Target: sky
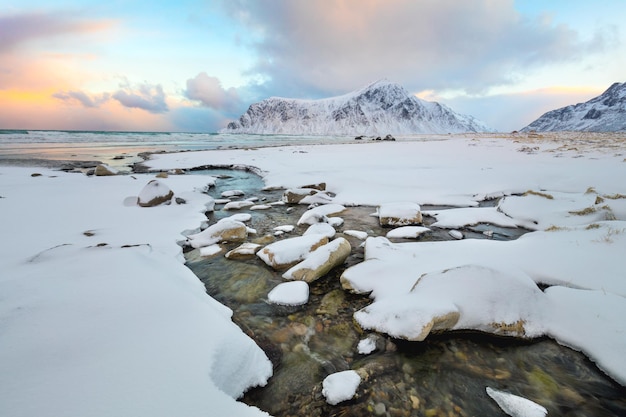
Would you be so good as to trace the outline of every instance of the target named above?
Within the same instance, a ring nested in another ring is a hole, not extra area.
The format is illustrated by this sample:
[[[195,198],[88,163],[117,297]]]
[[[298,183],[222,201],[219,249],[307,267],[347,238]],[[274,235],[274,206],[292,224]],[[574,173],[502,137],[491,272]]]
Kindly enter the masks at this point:
[[[0,129],[215,132],[245,112],[250,104],[272,96],[313,99],[345,94],[383,78],[400,84],[417,97],[446,104],[458,112],[473,115],[499,131],[519,130],[548,110],[592,99],[615,82],[626,82],[626,36],[622,21],[626,14],[625,0],[322,0],[107,0],[4,0],[0,12]]]

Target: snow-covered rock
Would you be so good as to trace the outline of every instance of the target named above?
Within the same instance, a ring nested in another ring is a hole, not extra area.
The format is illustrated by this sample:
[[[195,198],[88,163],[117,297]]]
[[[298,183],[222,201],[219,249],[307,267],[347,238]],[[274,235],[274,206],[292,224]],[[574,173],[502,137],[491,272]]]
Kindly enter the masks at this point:
[[[534,131],[584,131],[603,132],[626,131],[626,82],[624,83],[614,83],[602,94],[586,102],[568,106],[550,111],[545,114],[522,129],[523,132]]]
[[[460,240],[464,238],[464,233],[458,230],[454,229],[448,231],[449,236],[450,236],[455,239]]]
[[[224,210],[228,211],[229,210],[237,210],[254,206],[253,202],[246,200],[242,200],[244,201],[233,201],[226,203],[222,210]]]
[[[281,225],[273,228],[273,230],[279,232],[288,233],[292,232],[295,228],[295,226],[291,225]]]
[[[225,254],[225,257],[232,260],[247,259],[254,256],[261,247],[261,245],[249,242],[246,242],[241,245]]]
[[[421,209],[418,204],[409,202],[400,202],[396,203],[388,203],[379,206],[378,210],[379,222],[381,226],[402,226],[422,223],[422,218]]]
[[[301,216],[297,223],[299,225],[303,225],[307,224],[310,225],[321,222],[328,222],[328,216],[340,213],[345,210],[345,206],[338,204],[325,204],[308,210],[304,213]]]
[[[192,247],[197,248],[208,246],[221,242],[243,242],[246,238],[248,234],[248,229],[244,223],[233,220],[226,220],[215,223],[199,233],[187,236],[189,243]]]
[[[362,355],[367,355],[377,350],[381,350],[384,348],[385,342],[384,338],[378,334],[372,333],[365,338],[360,340],[357,346],[357,352]]]
[[[336,231],[334,227],[328,223],[315,223],[310,225],[307,229],[302,235],[315,234],[321,234],[327,236],[329,239],[335,237]]]
[[[305,304],[308,302],[309,294],[309,287],[307,282],[303,281],[293,281],[279,284],[268,293],[268,301],[271,303],[281,305],[290,305],[292,306]]]
[[[201,247],[199,250],[201,256],[206,257],[210,257],[218,254],[223,250],[221,246],[218,244],[212,244],[212,245]]]
[[[282,201],[288,204],[298,204],[303,198],[307,196],[312,195],[319,191],[314,189],[308,188],[291,188],[283,191]]]
[[[309,204],[307,205],[316,204],[329,204],[333,202],[333,197],[325,191],[316,191],[315,193],[306,196],[300,200],[299,204]]]
[[[407,295],[395,298],[391,297],[376,302],[355,313],[355,319],[364,328],[384,332],[392,336],[415,341],[424,340],[431,331],[440,331],[452,329],[474,329],[502,335],[525,337],[541,336],[542,330],[538,323],[533,322],[534,314],[541,305],[543,294],[531,278],[522,274],[515,275],[484,267],[469,265],[446,270],[436,273],[428,273],[418,278],[412,289]]]
[[[364,240],[368,237],[368,233],[364,231],[354,230],[345,230],[342,232],[346,235],[354,237],[360,240]]]
[[[283,278],[293,280],[302,280],[308,282],[312,282],[324,276],[332,269],[342,264],[350,254],[351,246],[349,242],[343,238],[339,238],[319,247],[312,252],[301,262],[291,268],[283,274]]]
[[[223,198],[240,197],[246,194],[241,190],[228,190],[223,192],[222,191],[221,195]]]
[[[286,134],[335,135],[372,135],[432,133],[483,132],[492,130],[483,123],[468,115],[462,115],[439,103],[424,101],[411,94],[401,86],[386,80],[381,80],[356,91],[340,96],[316,100],[306,100],[272,97],[251,105],[247,111],[236,121],[229,123],[222,133]]]
[[[323,387],[322,392],[328,404],[335,405],[341,402],[349,400],[353,398],[361,382],[361,378],[357,372],[353,370],[347,370],[330,374],[323,380],[322,387]]]
[[[236,221],[244,223],[250,221],[252,217],[251,214],[247,213],[237,213],[230,216],[220,219],[219,222],[224,221]]]
[[[403,226],[394,229],[388,232],[386,236],[388,238],[416,238],[423,234],[428,232],[432,230],[427,227],[419,226]]]
[[[487,387],[486,392],[498,405],[505,413],[512,417],[543,417],[547,415],[547,411],[546,408],[528,399],[502,391]]]
[[[300,236],[291,238],[272,243],[266,246],[257,253],[257,256],[274,269],[286,269],[296,264],[306,258],[313,251],[324,244],[328,243],[328,238],[323,235],[312,235]]]
[[[142,207],[152,207],[163,204],[169,204],[174,195],[174,193],[164,184],[157,180],[150,180],[140,193],[137,200],[137,204]]]
[[[97,165],[94,171],[94,175],[97,176],[107,176],[116,175],[120,172],[118,170],[108,165],[104,164],[100,164],[98,165]]]

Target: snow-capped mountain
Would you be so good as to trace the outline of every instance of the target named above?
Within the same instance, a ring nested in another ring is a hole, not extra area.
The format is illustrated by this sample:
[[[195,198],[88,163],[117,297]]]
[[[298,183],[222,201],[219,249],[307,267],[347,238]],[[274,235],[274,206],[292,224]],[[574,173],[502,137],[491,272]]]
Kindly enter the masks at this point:
[[[548,112],[521,130],[524,131],[586,131],[603,132],[626,131],[626,82],[624,83],[613,83],[603,94],[586,102],[568,106]]]
[[[221,132],[228,133],[277,134],[338,135],[376,135],[397,134],[479,132],[494,131],[484,124],[471,116],[459,114],[444,105],[419,99],[397,84],[383,80],[374,83],[360,90],[340,96],[316,100],[306,100],[272,97],[251,105],[238,121],[232,122]]]

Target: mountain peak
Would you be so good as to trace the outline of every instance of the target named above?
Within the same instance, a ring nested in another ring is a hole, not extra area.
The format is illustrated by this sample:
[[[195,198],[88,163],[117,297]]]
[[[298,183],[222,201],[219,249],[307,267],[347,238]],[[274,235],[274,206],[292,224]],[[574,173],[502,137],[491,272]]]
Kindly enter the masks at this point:
[[[626,131],[626,83],[616,82],[600,95],[585,102],[567,106],[547,112],[527,126],[521,131],[588,131],[601,132]]]
[[[492,131],[482,123],[470,116],[458,114],[447,107],[433,102],[425,102],[412,95],[403,87],[386,79],[381,79],[360,89],[344,95],[317,100],[306,100],[288,99],[273,97],[251,105],[248,110],[236,121],[229,124],[222,132],[231,133],[280,134],[339,135],[394,135],[428,133],[448,133]]]

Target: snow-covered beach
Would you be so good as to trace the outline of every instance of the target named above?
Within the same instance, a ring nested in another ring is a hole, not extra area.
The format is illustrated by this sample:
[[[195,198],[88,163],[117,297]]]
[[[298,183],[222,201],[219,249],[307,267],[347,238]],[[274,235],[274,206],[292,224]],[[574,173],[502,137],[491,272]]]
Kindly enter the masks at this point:
[[[459,207],[426,213],[437,218],[438,227],[454,229],[479,222],[524,227],[532,231],[515,242],[466,239],[460,241],[393,243],[383,236],[370,236],[365,244],[365,261],[346,270],[341,278],[347,290],[371,294],[372,304],[354,315],[361,327],[400,338],[422,340],[430,330],[471,329],[523,337],[548,336],[587,355],[616,382],[626,385],[626,338],[622,318],[626,313],[626,259],[626,139],[619,135],[555,135],[551,137],[458,135],[428,140],[201,151],[154,155],[144,164],[155,172],[215,165],[250,166],[261,172],[267,187],[297,188],[305,184],[326,182],[332,204],[376,206],[399,202]],[[177,174],[160,180],[186,203],[143,208],[131,203],[154,174],[93,177],[38,168],[0,167],[2,221],[1,291],[0,412],[4,415],[64,414],[69,415],[264,415],[262,411],[234,401],[249,387],[267,382],[272,367],[262,351],[230,321],[230,312],[205,294],[202,284],[184,265],[179,241],[206,221],[204,212],[213,200],[205,193],[212,177]],[[502,198],[496,207],[479,207],[481,201]]]

